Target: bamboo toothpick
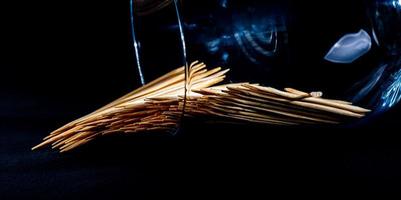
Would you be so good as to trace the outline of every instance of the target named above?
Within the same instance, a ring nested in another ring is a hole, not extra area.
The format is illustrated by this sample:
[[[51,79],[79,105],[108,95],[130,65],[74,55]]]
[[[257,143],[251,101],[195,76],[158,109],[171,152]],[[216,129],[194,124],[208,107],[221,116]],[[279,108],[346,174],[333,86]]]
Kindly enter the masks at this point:
[[[63,152],[69,151],[103,135],[122,133],[130,134],[149,131],[163,131],[172,132],[178,128],[183,111],[186,117],[199,117],[203,119],[212,118],[219,118],[227,123],[246,122],[275,125],[289,126],[305,124],[336,124],[365,116],[370,110],[355,106],[348,102],[339,100],[325,99],[322,92],[305,92],[291,88],[286,88],[282,91],[271,87],[265,87],[258,84],[242,83],[218,84],[224,81],[229,69],[224,70],[219,67],[209,70],[204,63],[196,61],[190,65],[187,82],[185,82],[184,67],[178,68],[158,78],[146,85],[133,91],[97,110],[83,117],[69,123],[54,131],[44,138],[43,142],[32,148],[32,150],[48,145]],[[188,92],[184,99],[185,88]],[[184,100],[186,104],[184,109]]]

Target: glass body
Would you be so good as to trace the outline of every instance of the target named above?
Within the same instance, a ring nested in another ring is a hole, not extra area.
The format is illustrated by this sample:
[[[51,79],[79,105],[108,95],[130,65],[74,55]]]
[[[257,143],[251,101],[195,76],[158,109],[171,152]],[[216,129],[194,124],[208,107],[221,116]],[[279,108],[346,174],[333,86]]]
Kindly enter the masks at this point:
[[[400,101],[401,75],[401,0],[357,0],[352,2],[343,0],[329,3],[324,1],[264,0],[235,1],[229,0],[163,0],[137,1],[134,5],[134,25],[139,56],[137,56],[145,80],[150,80],[177,66],[184,66],[188,62],[199,60],[212,67],[219,66],[232,69],[226,78],[226,82],[250,82],[278,88],[291,87],[307,91],[324,91],[325,97],[347,100],[372,109],[376,112],[381,112],[389,109]]]

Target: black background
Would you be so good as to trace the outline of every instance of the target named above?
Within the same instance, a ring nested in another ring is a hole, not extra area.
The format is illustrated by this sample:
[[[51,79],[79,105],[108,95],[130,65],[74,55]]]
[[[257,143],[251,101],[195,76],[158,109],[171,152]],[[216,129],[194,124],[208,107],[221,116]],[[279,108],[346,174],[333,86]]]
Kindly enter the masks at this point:
[[[33,152],[29,150],[52,130],[103,105],[121,95],[139,86],[130,42],[128,1],[101,2],[97,1],[14,1],[0,4],[0,70],[0,199],[30,198],[37,199],[92,198],[128,198],[145,199],[157,197],[225,197],[242,195],[247,198],[259,196],[315,195],[325,197],[349,191],[358,195],[379,192],[387,193],[399,190],[401,178],[401,145],[397,136],[400,113],[399,106],[378,118],[362,123],[360,127],[346,128],[278,128],[231,126],[199,126],[186,125],[182,134],[174,137],[169,135],[151,136],[120,136],[104,138],[70,153],[62,154],[46,149]],[[337,8],[314,2],[301,7],[321,6],[321,13]],[[348,15],[352,15],[353,8],[357,8],[359,1],[345,3],[350,7]],[[313,21],[308,21],[307,26],[316,28]]]

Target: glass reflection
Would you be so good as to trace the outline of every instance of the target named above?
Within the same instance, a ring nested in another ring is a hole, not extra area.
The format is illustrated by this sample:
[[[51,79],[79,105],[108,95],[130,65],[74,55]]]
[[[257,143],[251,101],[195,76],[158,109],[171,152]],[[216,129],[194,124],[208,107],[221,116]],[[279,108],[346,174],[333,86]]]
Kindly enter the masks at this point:
[[[361,99],[371,93],[373,93],[374,97],[371,103],[376,108],[376,112],[382,112],[389,109],[401,101],[401,23],[401,0],[372,0],[368,2],[368,13],[371,20],[374,37],[376,42],[383,51],[384,55],[381,59],[381,63],[377,69],[370,76],[366,84],[355,97],[356,100]]]

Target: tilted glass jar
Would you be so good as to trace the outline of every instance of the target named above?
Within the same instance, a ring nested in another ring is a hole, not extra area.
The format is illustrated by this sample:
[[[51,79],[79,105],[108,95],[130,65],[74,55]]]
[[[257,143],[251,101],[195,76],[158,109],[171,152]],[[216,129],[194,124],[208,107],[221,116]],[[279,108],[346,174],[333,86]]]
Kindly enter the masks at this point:
[[[348,1],[342,0],[330,3],[313,1],[303,2],[292,0],[253,0],[243,1],[221,0],[160,0],[138,1],[131,0],[133,37],[138,69],[143,84],[178,66],[185,66],[185,88],[181,96],[186,96],[191,89],[192,84],[188,79],[190,74],[192,61],[199,60],[210,66],[218,66],[231,69],[222,83],[239,83],[248,82],[281,89],[289,87],[307,91],[322,91],[325,97],[350,101],[369,108],[376,112],[381,112],[389,109],[401,100],[401,25],[401,0],[366,0]],[[184,109],[186,104],[184,99]]]

